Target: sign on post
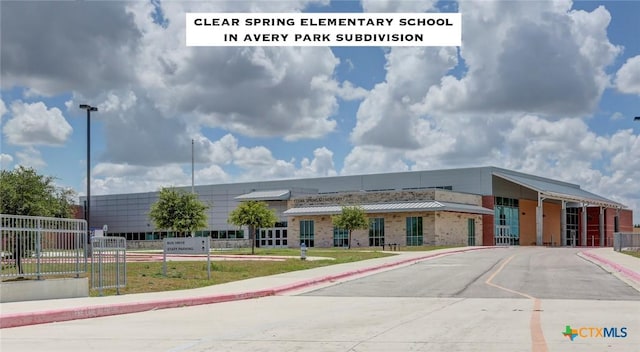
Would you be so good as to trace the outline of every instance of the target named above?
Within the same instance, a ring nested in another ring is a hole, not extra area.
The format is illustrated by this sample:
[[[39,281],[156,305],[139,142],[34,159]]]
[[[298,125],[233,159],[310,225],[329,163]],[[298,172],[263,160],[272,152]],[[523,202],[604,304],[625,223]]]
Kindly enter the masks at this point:
[[[207,254],[207,267],[208,279],[211,279],[210,266],[210,239],[207,237],[187,237],[183,238],[165,238],[163,244],[163,273],[166,277],[166,258],[167,254]]]

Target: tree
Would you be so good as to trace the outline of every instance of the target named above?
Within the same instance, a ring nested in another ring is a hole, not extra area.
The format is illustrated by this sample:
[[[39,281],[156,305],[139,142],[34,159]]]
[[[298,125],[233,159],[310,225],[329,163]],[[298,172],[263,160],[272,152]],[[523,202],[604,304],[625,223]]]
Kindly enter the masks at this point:
[[[342,229],[348,230],[349,237],[348,240],[348,248],[351,249],[352,235],[352,231],[358,229],[367,229],[369,225],[368,219],[363,208],[359,206],[343,206],[342,209],[341,214],[335,215],[332,217],[332,221],[335,226]]]
[[[228,222],[237,226],[248,226],[249,230],[249,237],[252,243],[252,254],[255,254],[255,230],[258,228],[269,227],[273,227],[278,219],[275,213],[272,209],[269,209],[267,203],[259,201],[246,201],[240,203],[237,208],[232,211],[229,215]]]
[[[198,199],[197,195],[193,193],[188,193],[171,188],[162,188],[159,193],[159,200],[151,205],[149,216],[154,223],[156,228],[163,229],[167,229],[176,232],[179,237],[186,237],[187,234],[207,227],[207,219],[206,210],[210,207]]]
[[[0,213],[13,215],[40,216],[64,218],[69,218],[73,216],[73,200],[76,195],[73,190],[55,186],[55,177],[40,175],[32,168],[20,166],[13,170],[2,170],[0,173]]]

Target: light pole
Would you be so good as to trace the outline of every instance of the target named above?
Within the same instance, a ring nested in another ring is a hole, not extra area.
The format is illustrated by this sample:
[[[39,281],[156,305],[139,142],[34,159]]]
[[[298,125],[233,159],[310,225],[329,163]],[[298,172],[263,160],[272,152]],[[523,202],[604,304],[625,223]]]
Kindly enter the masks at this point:
[[[88,243],[90,243],[90,236],[91,232],[90,221],[90,162],[90,117],[92,111],[98,111],[98,108],[85,104],[80,104],[79,108],[87,111],[87,159],[86,168],[87,176],[86,191],[87,195],[86,202],[86,217],[87,225]]]

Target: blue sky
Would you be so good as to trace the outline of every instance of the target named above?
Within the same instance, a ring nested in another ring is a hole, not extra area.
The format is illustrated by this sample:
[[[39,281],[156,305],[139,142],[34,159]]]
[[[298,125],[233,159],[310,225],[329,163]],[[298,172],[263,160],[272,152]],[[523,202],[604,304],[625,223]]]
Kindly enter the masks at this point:
[[[640,113],[640,34],[637,24],[640,1],[462,1],[458,2],[369,0],[355,1],[253,1],[103,1],[81,2],[1,1],[1,35],[0,162],[5,170],[24,164],[56,177],[59,184],[85,194],[86,173],[86,113],[77,107],[84,102],[100,108],[92,117],[92,194],[154,191],[163,186],[191,184],[191,139],[195,140],[197,184],[493,165],[577,183],[586,189],[627,205],[635,210],[634,223],[640,223],[640,122],[632,122]],[[463,47],[222,48],[185,46],[185,12],[431,12],[460,10],[463,20]]]

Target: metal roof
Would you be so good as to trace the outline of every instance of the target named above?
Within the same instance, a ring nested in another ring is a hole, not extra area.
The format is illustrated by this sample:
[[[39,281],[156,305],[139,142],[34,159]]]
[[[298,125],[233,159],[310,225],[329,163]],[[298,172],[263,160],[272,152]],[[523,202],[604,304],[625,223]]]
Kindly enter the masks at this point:
[[[581,189],[578,185],[558,182],[551,182],[536,178],[497,172],[493,172],[494,175],[506,180],[531,189],[540,193],[543,197],[589,204],[617,208],[626,208],[623,204],[619,203]]]
[[[290,199],[291,191],[287,189],[288,190],[276,190],[258,191],[254,191],[249,193],[243,194],[234,198],[234,199],[239,200],[286,200]]]
[[[408,212],[419,211],[447,211],[494,215],[493,210],[474,205],[434,201],[423,201],[421,202],[407,202],[389,203],[367,204],[361,206],[366,213]],[[341,205],[331,205],[329,206],[301,207],[297,207],[286,210],[283,214],[288,216],[311,215],[335,215],[341,213],[342,209]]]

